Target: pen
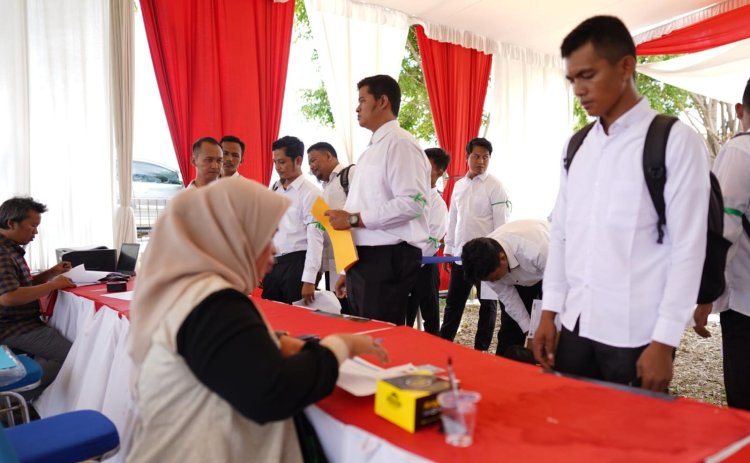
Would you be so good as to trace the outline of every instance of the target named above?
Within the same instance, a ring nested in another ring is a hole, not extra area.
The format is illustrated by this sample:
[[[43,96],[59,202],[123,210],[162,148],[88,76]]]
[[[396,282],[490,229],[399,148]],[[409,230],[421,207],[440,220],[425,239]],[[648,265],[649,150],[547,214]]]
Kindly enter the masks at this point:
[[[375,338],[374,340],[373,338],[373,343],[377,346],[381,346],[383,342],[384,339],[382,338]]]

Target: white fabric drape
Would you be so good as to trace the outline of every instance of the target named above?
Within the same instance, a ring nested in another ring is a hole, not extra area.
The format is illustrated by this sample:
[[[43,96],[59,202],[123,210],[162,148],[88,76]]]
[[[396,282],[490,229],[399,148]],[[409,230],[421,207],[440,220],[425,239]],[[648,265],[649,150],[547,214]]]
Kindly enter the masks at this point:
[[[132,0],[110,0],[111,19],[110,48],[112,58],[110,72],[112,85],[113,133],[117,159],[118,185],[119,194],[114,226],[114,248],[118,250],[123,242],[135,242],[136,234],[134,215],[131,205],[132,189],[133,130],[134,72],[134,13]]]
[[[677,87],[724,102],[731,103],[740,102],[747,82],[750,75],[750,38],[700,52],[690,54],[664,61],[639,65],[638,71],[653,78]]]
[[[304,0],[312,30],[314,43],[318,53],[323,77],[336,127],[344,152],[339,154],[340,161],[345,165],[355,161],[357,156],[363,151],[369,141],[371,133],[358,125],[355,112],[358,97],[356,83],[365,77],[377,74],[387,74],[398,79],[409,25],[408,17],[404,14],[376,6],[357,3],[349,0]]]
[[[530,218],[544,219],[548,217],[553,208],[559,182],[560,162],[563,145],[572,132],[572,100],[568,85],[564,77],[563,63],[560,58],[538,53],[519,47],[501,44],[493,58],[492,96],[487,137],[493,144],[494,149],[489,171],[500,179],[508,190],[512,207],[511,220]]]
[[[32,270],[49,267],[55,259],[54,250],[59,247],[112,244],[112,187],[111,136],[109,86],[106,78],[109,59],[109,28],[107,3],[96,0],[45,1],[41,0],[4,0],[1,16],[0,65],[0,126],[5,132],[0,137],[4,149],[0,153],[0,197],[4,200],[13,195],[29,195],[49,206],[36,239],[28,248],[27,259]]]

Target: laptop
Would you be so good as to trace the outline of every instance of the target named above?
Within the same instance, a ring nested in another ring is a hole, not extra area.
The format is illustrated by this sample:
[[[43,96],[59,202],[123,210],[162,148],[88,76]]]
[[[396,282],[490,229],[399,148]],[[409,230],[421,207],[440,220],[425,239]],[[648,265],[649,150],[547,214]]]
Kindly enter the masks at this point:
[[[131,276],[135,275],[135,268],[139,252],[140,244],[136,243],[123,243],[121,247],[119,257],[117,263],[116,272],[126,275]]]

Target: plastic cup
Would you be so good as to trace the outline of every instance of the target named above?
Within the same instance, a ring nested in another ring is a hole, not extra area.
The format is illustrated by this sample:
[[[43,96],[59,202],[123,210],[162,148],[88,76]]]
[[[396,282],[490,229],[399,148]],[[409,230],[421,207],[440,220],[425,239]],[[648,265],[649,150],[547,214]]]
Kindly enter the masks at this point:
[[[481,399],[481,395],[477,392],[467,391],[459,391],[457,394],[452,391],[447,391],[439,394],[437,399],[441,407],[441,415],[445,436],[446,443],[453,446],[460,447],[469,447],[473,442],[473,436],[476,422],[477,408],[477,402]]]

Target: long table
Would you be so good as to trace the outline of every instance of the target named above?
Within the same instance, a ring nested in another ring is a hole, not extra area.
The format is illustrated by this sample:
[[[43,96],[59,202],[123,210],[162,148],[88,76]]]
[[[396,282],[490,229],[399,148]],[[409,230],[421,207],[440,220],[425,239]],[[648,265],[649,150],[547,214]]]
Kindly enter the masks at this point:
[[[289,331],[291,335],[367,332],[383,340],[394,364],[408,363],[444,366],[449,355],[464,388],[482,393],[474,445],[462,450],[446,445],[437,425],[411,434],[373,414],[373,397],[357,398],[337,388],[332,395],[306,410],[318,433],[331,461],[496,461],[652,461],[656,462],[723,461],[750,461],[750,414],[681,398],[664,400],[621,391],[599,385],[543,373],[539,368],[468,349],[416,330],[375,321],[358,322],[316,314],[308,310],[254,298],[274,329]],[[116,423],[124,445],[115,460],[124,460],[137,413],[129,394],[130,360],[126,352],[130,302],[109,298],[101,285],[59,292],[51,323],[75,342],[58,378],[36,403],[42,417],[74,409],[91,408],[102,411]]]

